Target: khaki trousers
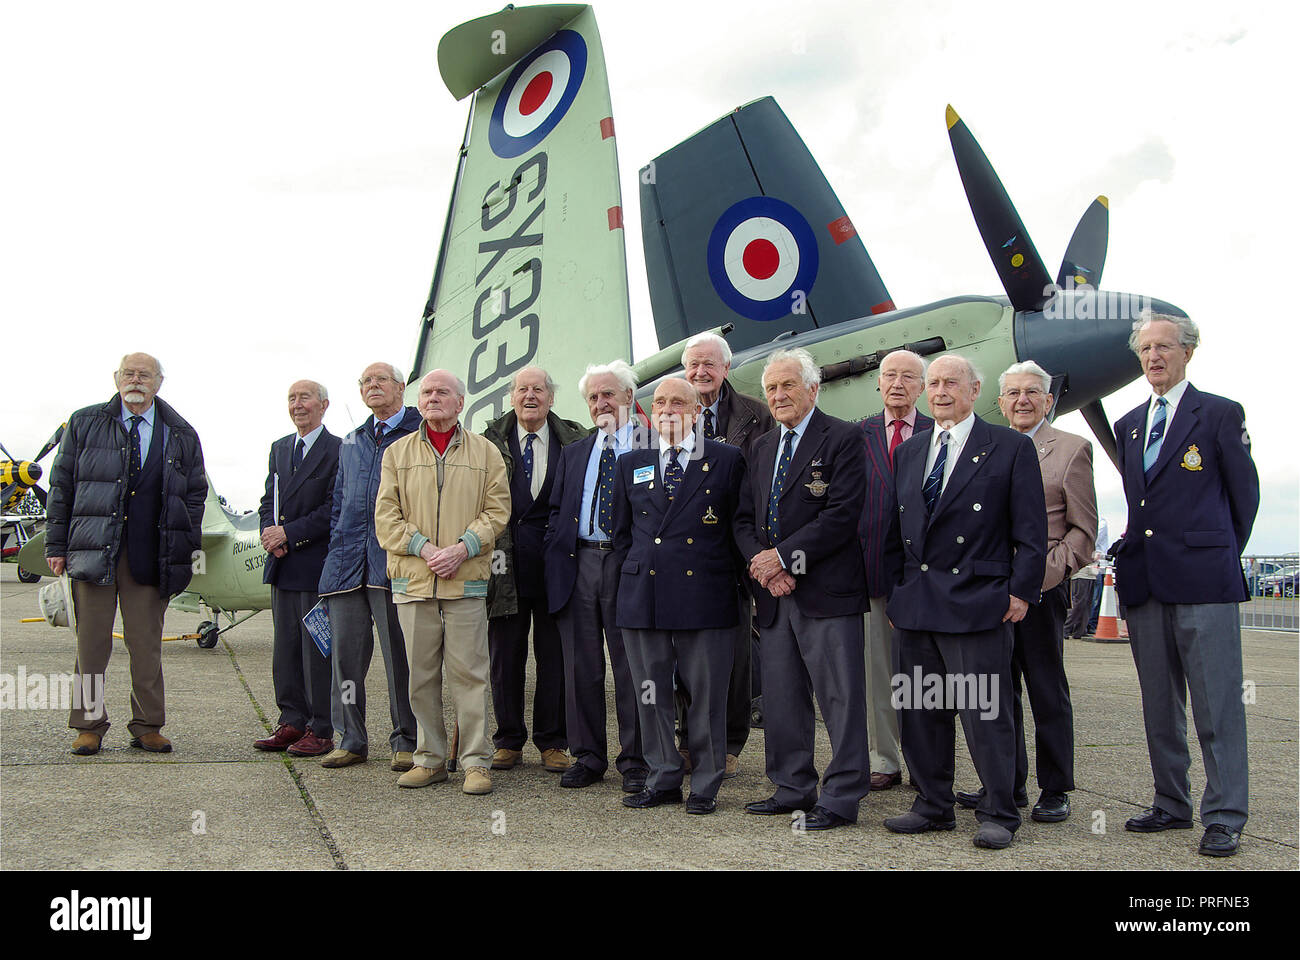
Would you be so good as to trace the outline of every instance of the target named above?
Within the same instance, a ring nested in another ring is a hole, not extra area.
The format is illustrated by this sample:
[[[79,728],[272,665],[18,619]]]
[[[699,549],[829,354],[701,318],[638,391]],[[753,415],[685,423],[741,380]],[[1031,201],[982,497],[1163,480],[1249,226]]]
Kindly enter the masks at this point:
[[[165,722],[161,640],[165,606],[158,587],[138,584],[131,574],[124,544],[118,558],[115,583],[103,585],[73,580],[72,591],[77,623],[77,657],[74,669],[79,686],[87,683],[90,677],[106,675],[113,644],[113,630],[117,609],[121,610],[124,637],[130,660],[132,719],[127,727],[134,738],[159,731]],[[103,736],[110,727],[105,703],[95,714],[74,707],[70,714],[69,727]]]
[[[486,604],[484,598],[464,598],[452,600],[421,600],[396,603],[409,665],[409,699],[417,730],[414,763],[433,770],[447,761],[448,744],[443,715],[442,685],[444,664],[459,729],[459,760],[462,766],[490,767],[492,750],[486,731],[489,697],[490,664]]]

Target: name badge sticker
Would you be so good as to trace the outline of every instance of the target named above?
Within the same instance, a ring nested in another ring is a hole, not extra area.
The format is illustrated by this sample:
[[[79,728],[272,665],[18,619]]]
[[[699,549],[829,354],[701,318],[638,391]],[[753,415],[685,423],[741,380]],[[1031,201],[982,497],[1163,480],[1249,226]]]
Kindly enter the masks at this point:
[[[633,476],[634,485],[648,482],[653,480],[655,469],[653,465],[650,465],[634,469]]]

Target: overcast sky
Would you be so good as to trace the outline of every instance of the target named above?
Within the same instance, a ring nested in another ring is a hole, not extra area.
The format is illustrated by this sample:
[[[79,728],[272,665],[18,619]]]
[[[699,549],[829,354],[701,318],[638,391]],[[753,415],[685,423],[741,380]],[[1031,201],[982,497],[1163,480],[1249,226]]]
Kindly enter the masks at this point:
[[[435,69],[437,39],[455,24],[499,9],[498,3],[100,3],[6,4],[0,51],[2,317],[8,383],[0,439],[16,456],[30,456],[70,410],[111,396],[111,373],[125,350],[154,352],[167,368],[162,395],[199,429],[211,478],[237,509],[257,507],[271,441],[291,430],[283,398],[295,378],[321,379],[333,394],[325,424],[341,434],[366,416],[354,383],[366,363],[384,358],[408,369],[437,251],[469,101],[454,102]],[[642,164],[747,100],[773,94],[824,169],[900,308],[962,294],[1003,293],[971,217],[946,136],[943,107],[951,101],[986,150],[1053,274],[1078,217],[1098,193],[1110,197],[1111,231],[1103,288],[1162,297],[1200,322],[1204,341],[1189,367],[1194,384],[1245,404],[1265,500],[1250,546],[1256,553],[1297,549],[1299,452],[1285,412],[1295,373],[1295,320],[1287,299],[1296,253],[1292,97],[1297,13],[1284,4],[749,2],[615,2],[596,4],[617,127],[636,356],[656,350],[643,268],[636,177]],[[1120,478],[1102,457],[1096,477],[1104,514],[1123,527]],[[1112,421],[1145,398],[1140,382],[1104,401]],[[1062,426],[1088,433],[1074,414]]]

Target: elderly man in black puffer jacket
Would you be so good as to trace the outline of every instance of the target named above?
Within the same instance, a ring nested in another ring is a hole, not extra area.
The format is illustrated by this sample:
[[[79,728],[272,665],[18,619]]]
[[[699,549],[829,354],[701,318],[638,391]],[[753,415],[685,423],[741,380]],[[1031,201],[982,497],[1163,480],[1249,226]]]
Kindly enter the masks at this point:
[[[156,394],[163,380],[161,365],[151,355],[138,353],[126,355],[113,378],[119,394],[105,403],[84,407],[70,417],[51,473],[44,554],[53,573],[71,577],[77,624],[78,654],[75,669],[79,684],[102,682],[111,653],[116,609],[121,609],[132,682],[131,746],[151,752],[171,752],[171,742],[158,732],[165,722],[161,651],[162,619],[169,599],[187,588],[201,540],[201,526],[207,487],[200,442],[193,428]],[[73,707],[68,726],[80,731],[72,750],[77,755],[95,754],[110,723],[101,697],[87,704],[82,697],[82,707]]]

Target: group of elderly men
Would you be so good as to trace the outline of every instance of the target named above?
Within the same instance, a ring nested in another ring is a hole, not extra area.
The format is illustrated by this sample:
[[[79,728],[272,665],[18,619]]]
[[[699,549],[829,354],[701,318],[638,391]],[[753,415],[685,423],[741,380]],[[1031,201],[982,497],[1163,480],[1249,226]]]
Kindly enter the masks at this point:
[[[893,351],[879,365],[883,412],[854,425],[817,409],[821,371],[803,349],[775,350],[762,373],[763,401],[739,394],[727,380],[732,354],[722,338],[704,333],[687,341],[681,377],[660,382],[645,423],[634,415],[636,378],[624,361],[589,367],[579,384],[594,431],[554,414],[555,383],[533,366],[514,375],[510,410],[478,436],[459,423],[466,388],[454,374],[436,369],[421,380],[416,408],[403,406],[403,378],[390,364],[371,364],[358,382],[371,417],[341,440],[325,430],[326,388],[308,380],[293,384],[287,398],[295,432],[273,444],[260,518],[275,629],[273,674],[279,724],[256,748],[319,757],[332,769],[366,761],[365,680],[377,632],[388,681],[392,762],[402,788],[447,781],[450,746],[443,720],[443,674],[453,699],[464,793],[490,793],[491,773],[521,764],[526,737],[524,675],[530,634],[537,666],[532,741],[564,788],[586,788],[607,773],[605,653],[613,667],[623,804],[634,809],[681,803],[688,771],[687,813],[712,814],[722,780],[735,774],[760,686],[770,797],[744,806],[753,815],[792,815],[814,832],[854,823],[867,792],[901,784],[904,759],[917,794],[909,812],[884,824],[905,834],[955,828],[954,803],[975,809],[977,847],[1006,848],[1028,803],[1022,689],[1035,716],[1036,821],[1066,820],[1073,783],[1073,719],[1062,648],[1070,577],[1091,560],[1098,526],[1090,443],[1051,426],[1051,376],[1030,360],[1000,376],[998,403],[1009,429],[974,415],[982,378],[966,358]],[[1130,339],[1154,394],[1115,425],[1129,510],[1128,534],[1115,546],[1156,786],[1152,808],[1126,825],[1139,833],[1192,826],[1184,702],[1190,688],[1207,777],[1200,853],[1231,856],[1246,818],[1246,748],[1237,603],[1246,598],[1238,562],[1259,502],[1241,406],[1187,385],[1184,372],[1200,334],[1186,317],[1144,315]],[[165,752],[159,643],[165,600],[185,587],[206,491],[195,432],[155,395],[163,375],[153,357],[131,354],[116,375],[120,396],[72,415],[52,476],[46,553],[53,571],[74,577],[80,674],[105,671],[115,604],[122,606],[132,670],[132,746]],[[980,787],[954,794],[955,717],[960,717]],[[73,710],[74,754],[97,752],[108,716]],[[332,638],[327,660],[303,621],[325,596]],[[820,777],[814,762],[815,696],[832,752]],[[488,741],[489,691],[497,730]],[[924,391],[933,420],[915,409]]]

